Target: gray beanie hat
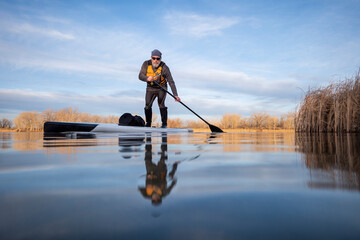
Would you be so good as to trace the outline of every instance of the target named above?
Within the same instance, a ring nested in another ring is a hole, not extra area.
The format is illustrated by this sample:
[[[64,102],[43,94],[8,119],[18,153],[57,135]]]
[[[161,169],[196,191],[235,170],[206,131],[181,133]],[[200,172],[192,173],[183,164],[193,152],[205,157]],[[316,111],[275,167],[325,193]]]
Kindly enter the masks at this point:
[[[156,49],[151,52],[151,57],[155,56],[159,56],[161,59],[162,53],[158,50]]]

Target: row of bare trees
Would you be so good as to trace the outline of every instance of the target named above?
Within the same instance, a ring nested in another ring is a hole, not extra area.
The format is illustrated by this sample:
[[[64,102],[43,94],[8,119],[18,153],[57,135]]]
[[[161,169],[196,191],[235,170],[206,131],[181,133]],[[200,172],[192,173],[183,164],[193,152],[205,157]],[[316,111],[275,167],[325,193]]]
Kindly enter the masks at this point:
[[[94,115],[87,113],[81,113],[76,109],[70,108],[66,108],[57,111],[50,109],[40,112],[35,111],[31,112],[24,112],[19,114],[13,121],[15,128],[21,131],[42,131],[44,122],[49,121],[76,122],[113,123],[118,123],[118,116],[111,115],[107,116]],[[238,114],[227,113],[219,121],[213,120],[211,122],[224,129],[273,129],[271,130],[280,129],[294,129],[294,114],[285,114],[280,117],[272,116],[266,113],[255,113],[248,117],[243,117]],[[196,121],[192,120],[184,121],[179,118],[168,119],[168,126],[176,128],[207,128],[208,126],[201,120]],[[154,125],[160,125],[159,120],[156,114],[153,114],[153,121]]]
[[[269,129],[275,130],[280,128],[283,129],[294,129],[294,114],[290,113],[284,114],[279,118],[276,116],[272,116],[267,113],[258,112],[260,113],[254,113],[249,117],[243,117],[238,114],[225,114],[220,121],[220,125],[224,128],[230,129],[243,128]]]
[[[317,89],[309,89],[300,103],[295,119],[296,131],[301,132],[360,132],[360,70],[355,76],[355,77]]]
[[[271,130],[282,129],[294,129],[294,113],[283,114],[279,119],[277,116],[272,116],[266,113],[255,113],[248,117],[244,117],[239,114],[226,113],[219,121],[214,120],[210,122],[224,129],[267,129]],[[175,127],[198,128],[205,128],[209,127],[201,120],[195,121],[183,121],[178,118],[170,119],[168,123],[168,127]]]
[[[56,111],[51,109],[48,109],[42,112],[32,111],[34,112],[24,112],[19,114],[14,120],[15,128],[22,131],[42,131],[44,122],[49,121],[75,122],[85,122],[108,123],[118,123],[118,117],[112,115],[108,116],[94,115],[87,113],[82,113],[77,110],[70,107]]]

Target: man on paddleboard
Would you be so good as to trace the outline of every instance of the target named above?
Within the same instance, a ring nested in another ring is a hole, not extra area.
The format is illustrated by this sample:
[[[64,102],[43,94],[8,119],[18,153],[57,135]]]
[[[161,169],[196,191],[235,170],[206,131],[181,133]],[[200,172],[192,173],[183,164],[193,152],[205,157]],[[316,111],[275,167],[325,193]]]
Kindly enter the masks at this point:
[[[180,102],[180,98],[178,96],[176,86],[171,74],[169,67],[161,60],[162,54],[159,50],[156,49],[151,52],[151,59],[145,61],[142,65],[139,75],[139,79],[142,81],[147,82],[147,85],[145,99],[145,109],[146,126],[151,128],[152,114],[152,104],[156,97],[158,98],[158,104],[160,111],[162,124],[162,128],[167,128],[167,107],[165,106],[166,92],[163,90],[156,84],[153,82],[155,81],[162,87],[167,90],[167,83],[169,83],[172,92],[175,97],[176,101]]]

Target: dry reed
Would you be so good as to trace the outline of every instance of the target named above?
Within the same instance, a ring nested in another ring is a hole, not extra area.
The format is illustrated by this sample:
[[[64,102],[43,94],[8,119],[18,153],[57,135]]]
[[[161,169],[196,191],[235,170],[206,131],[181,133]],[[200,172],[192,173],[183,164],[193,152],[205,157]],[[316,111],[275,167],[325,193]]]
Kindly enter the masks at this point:
[[[360,68],[358,72],[352,79],[347,79],[338,83],[332,84],[328,86],[313,90],[309,89],[300,103],[295,118],[295,130],[298,132],[312,132],[316,133],[323,132],[335,132],[339,133],[344,132],[360,132]]]

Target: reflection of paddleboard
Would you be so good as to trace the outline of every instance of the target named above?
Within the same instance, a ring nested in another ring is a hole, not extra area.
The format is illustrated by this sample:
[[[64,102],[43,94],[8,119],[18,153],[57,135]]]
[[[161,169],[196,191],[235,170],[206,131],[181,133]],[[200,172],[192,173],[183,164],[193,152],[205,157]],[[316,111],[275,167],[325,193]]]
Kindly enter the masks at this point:
[[[64,132],[106,132],[110,133],[111,132],[134,133],[140,133],[163,132],[169,132],[173,133],[182,132],[193,132],[192,129],[168,128],[155,128],[151,127],[129,126],[124,126],[116,124],[104,123],[85,123],[63,122],[44,122],[44,132],[58,132],[56,133]]]

